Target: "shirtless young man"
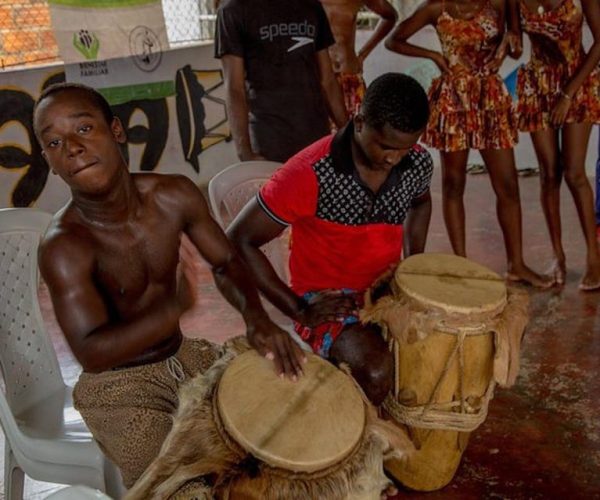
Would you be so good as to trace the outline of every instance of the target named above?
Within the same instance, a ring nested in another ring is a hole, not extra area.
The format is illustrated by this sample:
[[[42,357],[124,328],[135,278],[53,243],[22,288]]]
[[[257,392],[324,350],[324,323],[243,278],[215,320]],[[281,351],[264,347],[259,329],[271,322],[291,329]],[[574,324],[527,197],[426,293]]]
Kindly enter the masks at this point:
[[[270,321],[263,309],[248,273],[220,228],[211,217],[202,194],[192,182],[183,176],[130,173],[118,145],[126,140],[123,127],[101,95],[92,89],[72,84],[63,84],[46,89],[38,99],[34,113],[34,128],[48,164],[70,187],[73,198],[55,217],[41,245],[39,259],[42,274],[48,285],[57,319],[74,354],[84,369],[74,390],[74,402],[102,449],[121,469],[125,485],[130,488],[157,454],[172,424],[172,415],[178,405],[177,389],[184,380],[208,368],[219,354],[208,342],[183,339],[178,319],[193,303],[190,270],[182,263],[182,274],[177,273],[180,236],[184,232],[211,266],[218,289],[241,313],[246,323],[249,341],[259,352],[275,361],[278,371],[294,377],[301,375],[302,353],[285,332]]]
[[[346,108],[350,116],[357,113],[365,93],[366,87],[362,75],[363,63],[373,50],[386,36],[392,29],[397,19],[397,13],[392,5],[386,0],[320,0],[326,12],[335,41],[335,44],[329,47],[329,54],[335,74],[343,91]],[[357,16],[363,6],[381,17],[371,36],[357,53],[355,48],[356,40]]]

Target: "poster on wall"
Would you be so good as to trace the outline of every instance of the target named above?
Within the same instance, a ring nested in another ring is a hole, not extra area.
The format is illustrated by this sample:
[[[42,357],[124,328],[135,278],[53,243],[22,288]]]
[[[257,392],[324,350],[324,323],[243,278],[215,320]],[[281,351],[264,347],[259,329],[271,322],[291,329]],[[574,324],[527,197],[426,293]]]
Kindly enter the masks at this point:
[[[175,87],[174,76],[178,67],[176,57],[166,57],[169,52],[165,52],[159,64],[151,72],[141,68],[136,56],[99,61],[65,64],[66,81],[84,84],[98,90],[112,106],[128,102],[149,99],[161,99],[175,94]]]
[[[147,99],[158,99],[174,94],[173,68],[165,66],[165,53],[169,47],[161,0],[49,0],[53,28],[61,56],[66,65],[66,76],[68,81],[86,84],[100,90],[112,105],[134,100]]]
[[[145,58],[148,65],[156,64],[161,52],[169,48],[161,0],[48,0],[52,24],[62,59],[66,63],[104,60],[117,57],[140,56]]]
[[[186,176],[203,186],[218,172],[227,166],[238,161],[235,149],[231,142],[225,102],[225,91],[222,71],[219,61],[214,59],[212,43],[165,52],[166,65],[171,72],[168,76],[177,89],[176,94],[160,99],[133,100],[113,106],[113,111],[120,120],[126,132],[127,143],[123,145],[122,153],[132,172],[174,173]],[[59,176],[52,174],[43,158],[33,130],[32,122],[34,105],[40,93],[50,85],[63,82],[66,78],[66,67],[59,65],[4,72],[0,81],[0,207],[35,207],[52,212],[61,208],[67,201],[70,195],[68,188]]]

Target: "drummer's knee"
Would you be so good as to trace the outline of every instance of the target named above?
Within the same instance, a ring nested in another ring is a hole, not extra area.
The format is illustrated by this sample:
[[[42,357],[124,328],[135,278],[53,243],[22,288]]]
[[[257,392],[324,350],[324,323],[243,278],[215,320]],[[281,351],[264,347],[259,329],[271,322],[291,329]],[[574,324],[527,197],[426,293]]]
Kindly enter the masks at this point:
[[[338,365],[343,363],[348,365],[353,376],[371,402],[376,405],[381,404],[392,387],[394,367],[393,358],[377,328],[370,325],[353,325],[345,330],[335,341],[331,350],[331,360]]]

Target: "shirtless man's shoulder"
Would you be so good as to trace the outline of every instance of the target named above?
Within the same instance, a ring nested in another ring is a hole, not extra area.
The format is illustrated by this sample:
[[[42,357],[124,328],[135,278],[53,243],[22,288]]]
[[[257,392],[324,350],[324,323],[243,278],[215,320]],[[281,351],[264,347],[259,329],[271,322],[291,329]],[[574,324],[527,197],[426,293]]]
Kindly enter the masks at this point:
[[[141,204],[141,210],[160,210],[166,218],[172,221],[180,217],[185,211],[187,202],[206,202],[193,182],[188,178],[182,175],[172,174],[167,175],[151,173],[132,173],[131,176],[134,182]],[[94,224],[86,220],[83,215],[71,201],[56,213],[44,237],[40,247],[42,254],[51,251],[56,247],[68,249],[72,246],[88,250],[93,242]]]
[[[203,206],[206,204],[205,200],[197,186],[188,177],[178,174],[169,174],[139,173],[137,174],[132,174],[133,179],[140,194],[144,198],[149,202],[154,202],[159,206],[167,210],[174,215],[184,213],[186,209],[199,207],[190,207],[186,204],[200,202]]]
[[[45,234],[40,244],[39,251],[39,261],[43,276],[48,272],[63,267],[57,265],[63,262],[75,265],[82,263],[82,259],[86,260],[94,254],[94,242],[92,234],[86,224],[82,221],[81,216],[71,201],[66,206],[56,213]]]

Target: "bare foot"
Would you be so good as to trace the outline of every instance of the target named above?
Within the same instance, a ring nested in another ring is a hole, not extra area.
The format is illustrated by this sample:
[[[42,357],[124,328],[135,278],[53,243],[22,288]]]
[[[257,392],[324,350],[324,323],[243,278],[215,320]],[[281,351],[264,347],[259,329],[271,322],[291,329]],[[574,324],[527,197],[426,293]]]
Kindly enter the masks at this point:
[[[600,263],[593,265],[588,265],[586,272],[579,285],[579,289],[583,291],[589,291],[600,290]]]
[[[554,283],[554,279],[551,277],[539,275],[523,264],[521,267],[514,267],[506,273],[506,277],[507,281],[529,285],[544,289],[552,287]]]
[[[563,260],[556,258],[551,265],[547,271],[547,274],[553,277],[553,284],[561,286],[565,284],[566,272],[566,265],[564,259]]]

